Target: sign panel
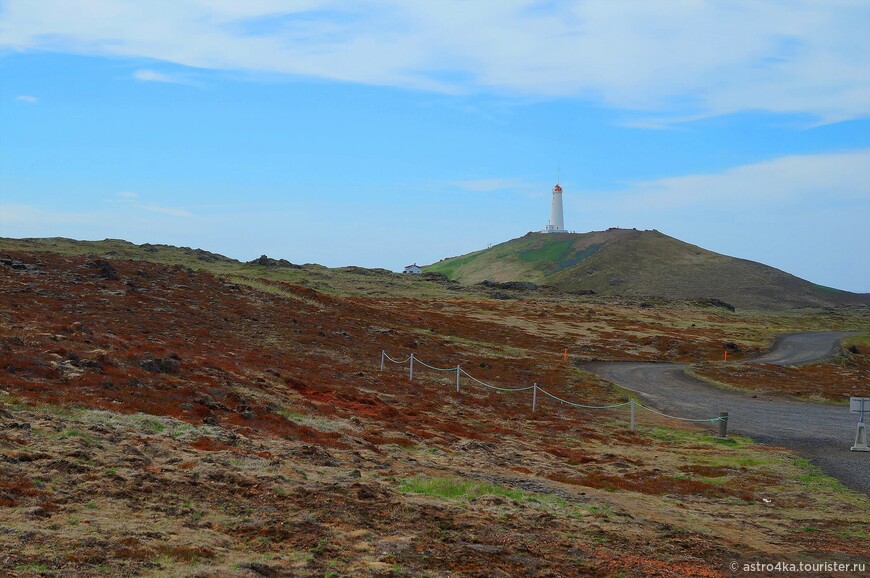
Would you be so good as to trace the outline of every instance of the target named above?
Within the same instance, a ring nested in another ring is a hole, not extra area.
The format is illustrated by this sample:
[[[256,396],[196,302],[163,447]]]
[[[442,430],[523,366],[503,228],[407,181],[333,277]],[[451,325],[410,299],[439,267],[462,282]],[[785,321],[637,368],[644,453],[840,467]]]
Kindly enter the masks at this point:
[[[870,397],[850,397],[850,412],[854,413],[858,413],[862,412],[870,413]]]

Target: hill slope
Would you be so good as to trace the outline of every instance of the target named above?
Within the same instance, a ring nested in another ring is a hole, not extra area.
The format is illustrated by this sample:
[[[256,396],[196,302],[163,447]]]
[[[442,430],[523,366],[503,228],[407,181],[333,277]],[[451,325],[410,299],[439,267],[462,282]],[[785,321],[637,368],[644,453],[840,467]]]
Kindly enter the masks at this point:
[[[58,237],[17,239],[0,237],[0,251],[19,251],[38,254],[47,253],[69,256],[91,256],[114,260],[128,260],[150,262],[164,265],[179,266],[196,271],[205,271],[232,282],[262,290],[270,286],[261,283],[282,282],[298,284],[329,294],[366,296],[404,295],[418,297],[455,296],[462,287],[455,283],[448,283],[442,278],[423,275],[403,275],[383,269],[370,269],[353,266],[330,268],[317,264],[294,264],[284,259],[274,259],[264,255],[247,263],[202,249],[149,243],[139,245],[119,239],[108,239],[96,241],[78,240]]]
[[[870,295],[851,293],[819,286],[774,268],[756,262],[725,256],[683,242],[656,231],[611,229],[599,232],[554,234],[530,233],[482,251],[443,260],[424,269],[429,272],[440,272],[455,280],[469,284],[484,281],[523,281],[555,286],[564,290],[591,290],[604,295],[659,296],[679,299],[716,298],[743,308],[768,308],[825,307],[843,305],[870,305]]]

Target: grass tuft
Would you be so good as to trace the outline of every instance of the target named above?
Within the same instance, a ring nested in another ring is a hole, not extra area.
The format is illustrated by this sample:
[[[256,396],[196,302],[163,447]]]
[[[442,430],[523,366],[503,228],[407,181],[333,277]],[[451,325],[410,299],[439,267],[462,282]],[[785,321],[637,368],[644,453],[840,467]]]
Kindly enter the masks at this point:
[[[429,477],[419,476],[403,480],[399,488],[399,492],[420,494],[447,499],[470,499],[485,496],[500,496],[519,501],[528,500],[528,495],[521,491],[492,484],[483,483],[456,477]]]

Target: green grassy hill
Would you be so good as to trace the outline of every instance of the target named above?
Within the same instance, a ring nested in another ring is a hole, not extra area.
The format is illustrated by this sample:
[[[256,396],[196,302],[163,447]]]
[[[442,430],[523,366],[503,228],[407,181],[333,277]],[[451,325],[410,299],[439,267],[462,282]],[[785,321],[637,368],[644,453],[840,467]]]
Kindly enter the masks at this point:
[[[564,290],[591,290],[599,294],[677,298],[682,299],[718,299],[738,307],[753,309],[813,307],[826,307],[842,305],[870,305],[870,294],[856,294],[820,286],[763,264],[718,254],[683,242],[656,231],[611,229],[601,232],[553,234],[531,233],[484,250],[443,260],[424,268],[427,272],[438,272],[468,285],[486,280],[501,282],[522,281],[554,286]]]

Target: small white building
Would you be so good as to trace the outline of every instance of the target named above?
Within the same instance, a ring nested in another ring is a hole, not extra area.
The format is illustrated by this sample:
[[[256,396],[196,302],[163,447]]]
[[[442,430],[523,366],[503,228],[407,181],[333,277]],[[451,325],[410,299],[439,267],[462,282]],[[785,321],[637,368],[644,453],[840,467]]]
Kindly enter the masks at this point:
[[[414,264],[406,266],[403,271],[403,273],[408,274],[421,274],[422,270],[415,262]]]

